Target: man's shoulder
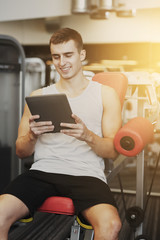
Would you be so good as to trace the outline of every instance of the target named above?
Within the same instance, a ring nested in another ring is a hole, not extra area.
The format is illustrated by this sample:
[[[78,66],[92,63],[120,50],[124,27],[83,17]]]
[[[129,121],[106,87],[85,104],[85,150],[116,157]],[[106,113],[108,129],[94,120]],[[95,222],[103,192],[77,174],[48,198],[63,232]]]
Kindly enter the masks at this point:
[[[55,89],[55,84],[51,84],[51,85],[44,87],[40,88],[36,90],[31,93],[31,96],[38,95],[47,94],[48,93],[52,93],[53,89],[54,87]]]
[[[42,88],[41,88],[39,89],[38,89],[32,92],[31,95],[31,96],[42,95]]]
[[[90,80],[91,84],[97,86],[95,85],[99,86],[97,85],[102,85],[102,84],[96,81]]]

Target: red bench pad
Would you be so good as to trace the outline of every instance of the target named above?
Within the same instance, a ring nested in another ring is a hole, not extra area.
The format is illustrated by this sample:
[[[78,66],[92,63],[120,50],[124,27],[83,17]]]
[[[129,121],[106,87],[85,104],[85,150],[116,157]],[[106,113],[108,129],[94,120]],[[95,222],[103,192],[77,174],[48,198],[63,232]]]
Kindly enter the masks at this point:
[[[62,197],[55,196],[47,198],[38,210],[38,211],[45,212],[60,214],[70,215],[74,215],[75,209],[74,210],[74,205],[72,199],[66,197]]]

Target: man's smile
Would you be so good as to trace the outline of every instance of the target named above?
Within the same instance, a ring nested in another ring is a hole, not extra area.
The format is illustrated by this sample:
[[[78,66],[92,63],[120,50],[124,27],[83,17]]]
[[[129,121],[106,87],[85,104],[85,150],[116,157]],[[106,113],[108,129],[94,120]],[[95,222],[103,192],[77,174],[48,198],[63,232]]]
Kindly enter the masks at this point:
[[[65,73],[69,71],[71,67],[61,67],[60,70]]]

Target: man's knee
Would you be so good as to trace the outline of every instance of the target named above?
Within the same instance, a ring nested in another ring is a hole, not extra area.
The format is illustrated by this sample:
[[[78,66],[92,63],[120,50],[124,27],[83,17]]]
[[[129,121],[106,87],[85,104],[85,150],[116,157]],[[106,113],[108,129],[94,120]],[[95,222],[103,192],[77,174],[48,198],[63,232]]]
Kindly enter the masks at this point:
[[[10,220],[7,216],[6,216],[4,212],[0,210],[0,233],[4,231],[10,230],[9,229],[11,225]]]
[[[95,236],[95,240],[116,240],[118,239],[118,235],[121,228],[121,221],[117,210],[114,206],[107,204],[98,204],[84,211],[83,214],[93,227],[94,228]]]
[[[122,225],[121,221],[119,217],[115,217],[117,218],[111,219],[109,225],[111,226],[109,226],[111,230],[110,230],[112,238],[109,239],[118,239],[118,235],[121,229]]]
[[[102,219],[101,220],[97,226],[95,228],[95,239],[108,240],[117,240],[118,238],[119,233],[121,229],[122,225],[120,218],[117,215],[116,217],[112,217],[108,219],[109,218],[105,219],[106,218]]]
[[[0,196],[0,228],[7,227],[7,226],[11,226],[15,221],[28,214],[29,212],[28,208],[26,206],[22,201],[17,198],[13,196],[8,194],[5,194]]]

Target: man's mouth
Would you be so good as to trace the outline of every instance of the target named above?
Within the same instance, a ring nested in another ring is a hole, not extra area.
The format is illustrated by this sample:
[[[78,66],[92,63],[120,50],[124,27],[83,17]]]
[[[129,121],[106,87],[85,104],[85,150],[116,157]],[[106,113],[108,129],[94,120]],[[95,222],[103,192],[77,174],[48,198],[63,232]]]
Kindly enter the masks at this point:
[[[66,73],[67,72],[70,70],[70,67],[62,67],[64,68],[60,68],[62,72]]]

